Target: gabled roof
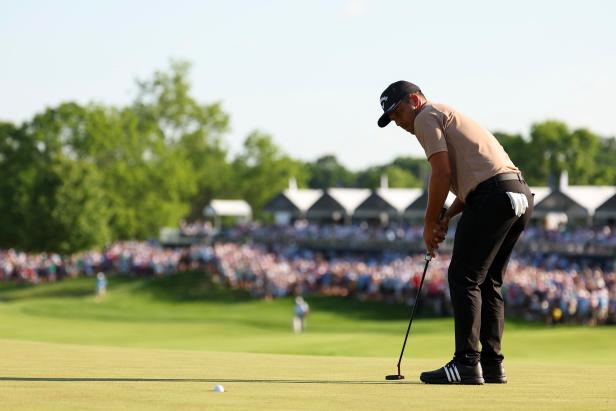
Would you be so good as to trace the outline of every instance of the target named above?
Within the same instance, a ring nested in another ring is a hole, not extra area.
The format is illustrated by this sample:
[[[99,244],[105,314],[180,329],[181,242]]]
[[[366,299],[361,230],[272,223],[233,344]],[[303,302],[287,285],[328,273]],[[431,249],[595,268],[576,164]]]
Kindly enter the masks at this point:
[[[308,211],[311,213],[320,213],[332,211],[337,211],[346,213],[348,215],[352,215],[356,208],[365,200],[370,196],[371,192],[369,189],[345,188],[333,188],[325,191],[323,195],[312,205]]]
[[[535,194],[534,197],[534,203],[535,207],[538,204],[546,197],[550,194],[550,188],[548,187],[529,187],[531,192]]]
[[[323,191],[316,189],[288,189],[283,191],[283,195],[287,198],[302,212],[306,211],[323,195]]]
[[[399,212],[401,213],[422,194],[422,189],[418,188],[404,189],[406,188],[378,188],[375,193],[379,196]]]
[[[405,214],[410,215],[423,215],[427,207],[428,199],[428,192],[424,191],[421,195],[405,208]],[[445,206],[448,207],[455,201],[456,196],[449,191],[445,202]]]
[[[331,188],[333,189],[328,189],[326,193],[330,195],[335,201],[343,207],[347,214],[352,214],[357,207],[365,200],[370,196],[371,192],[369,189],[349,188]]]
[[[616,194],[612,196],[600,206],[597,208],[596,213],[597,215],[601,213],[604,214],[608,214],[612,215],[616,214]]]
[[[372,192],[369,197],[365,200],[356,208],[354,212],[354,216],[362,217],[379,215],[383,213],[392,214],[396,214],[400,212],[375,192]]]
[[[304,213],[323,195],[323,190],[290,188],[285,190],[274,197],[264,206],[264,211],[275,212],[299,212]]]
[[[539,202],[535,202],[533,216],[537,217],[541,217],[548,213],[563,213],[572,217],[586,217],[589,215],[589,211],[578,203],[568,195],[560,191],[553,191],[547,195],[544,199]]]
[[[551,192],[540,201],[535,200],[535,207],[538,212],[548,212],[553,211],[566,213],[579,216],[584,215],[594,215],[596,209],[609,200],[616,192],[616,187],[612,186],[566,186],[560,190],[556,190]]]
[[[587,209],[591,215],[594,214],[595,210],[603,204],[616,193],[616,186],[568,186],[562,191],[583,207]]]

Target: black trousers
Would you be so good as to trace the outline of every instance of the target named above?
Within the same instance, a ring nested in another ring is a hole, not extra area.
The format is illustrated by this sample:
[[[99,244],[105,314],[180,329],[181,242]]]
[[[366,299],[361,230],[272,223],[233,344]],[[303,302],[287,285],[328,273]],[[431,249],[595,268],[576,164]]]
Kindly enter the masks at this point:
[[[448,279],[454,312],[455,326],[455,359],[463,364],[474,365],[480,360],[485,364],[502,362],[501,342],[504,324],[504,303],[501,291],[504,274],[514,246],[529,220],[533,210],[533,195],[525,182],[516,180],[498,181],[493,177],[480,184],[467,197],[462,215],[457,226],[452,257],[448,272]],[[529,206],[521,217],[516,216],[506,192],[523,193],[527,198]],[[478,348],[481,341],[481,352]]]

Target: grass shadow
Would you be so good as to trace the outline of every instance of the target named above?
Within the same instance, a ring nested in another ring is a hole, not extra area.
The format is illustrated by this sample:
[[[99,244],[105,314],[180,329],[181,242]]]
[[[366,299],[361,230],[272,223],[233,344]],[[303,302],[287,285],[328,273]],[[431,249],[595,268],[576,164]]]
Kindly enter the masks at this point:
[[[12,302],[30,299],[63,298],[78,298],[94,295],[94,282],[87,284],[82,281],[76,282],[72,282],[72,280],[63,280],[60,282],[45,284],[34,284],[4,285],[0,290],[0,300],[6,302]]]
[[[144,279],[139,287],[135,288],[135,292],[145,292],[157,299],[174,302],[209,301],[232,304],[240,302],[256,301],[247,290],[233,290],[217,281],[215,276],[205,272],[191,271],[163,277]],[[408,319],[410,312],[410,307],[400,303],[387,303],[380,301],[361,301],[354,297],[311,295],[308,298],[312,311],[317,312],[329,312],[355,319],[396,321]],[[416,317],[425,317],[421,304]],[[287,304],[292,296],[279,299]]]
[[[251,296],[248,290],[233,290],[219,280],[217,276],[201,271],[188,271],[160,277],[139,277],[124,275],[112,275],[108,277],[109,281],[108,289],[112,296],[117,290],[124,299],[133,296],[146,296],[162,303],[195,302],[212,302],[232,305],[245,302],[254,302],[258,305],[260,301]],[[306,297],[314,313],[334,314],[337,316],[360,320],[385,321],[408,320],[410,313],[410,306],[398,303],[388,303],[381,301],[361,301],[354,297],[326,296],[314,294]],[[95,278],[80,277],[75,279],[68,279],[54,283],[35,285],[0,285],[0,301],[9,302],[31,299],[66,298],[80,298],[94,295]],[[261,308],[292,310],[292,297],[285,297],[265,303]],[[421,303],[416,317],[426,317]]]
[[[234,303],[251,300],[253,299],[248,291],[240,290],[231,290],[219,282],[210,273],[195,271],[188,271],[162,277],[157,277],[140,279],[140,284],[135,288],[135,292],[140,293],[146,293],[159,300],[170,301],[174,302],[209,301]]]
[[[392,321],[396,321],[408,319],[410,315],[410,308],[406,305],[399,303],[388,303],[381,301],[361,301],[353,297],[321,296],[317,295],[313,295],[308,298],[312,312],[333,312],[339,315],[351,318],[365,320]]]
[[[422,384],[417,381],[373,381],[351,380],[308,380],[286,379],[217,379],[195,378],[134,378],[112,377],[20,377],[0,376],[0,381],[23,382],[151,382],[174,383],[247,383],[270,384],[333,384],[356,385],[407,384]]]

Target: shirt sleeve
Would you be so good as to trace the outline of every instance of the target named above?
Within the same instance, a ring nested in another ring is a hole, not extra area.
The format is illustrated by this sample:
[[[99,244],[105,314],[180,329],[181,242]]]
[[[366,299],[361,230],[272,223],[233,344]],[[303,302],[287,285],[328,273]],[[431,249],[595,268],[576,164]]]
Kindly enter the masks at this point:
[[[428,159],[434,154],[443,151],[448,151],[443,124],[439,117],[438,113],[432,111],[428,112],[423,112],[416,118],[414,126],[415,128],[415,135],[422,146]]]

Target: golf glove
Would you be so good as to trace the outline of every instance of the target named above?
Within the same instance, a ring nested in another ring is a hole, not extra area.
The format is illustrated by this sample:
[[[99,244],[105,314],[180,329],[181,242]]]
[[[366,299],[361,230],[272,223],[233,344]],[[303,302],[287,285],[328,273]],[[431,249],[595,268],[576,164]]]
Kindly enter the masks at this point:
[[[506,194],[508,195],[512,206],[512,208],[517,217],[522,216],[525,212],[528,206],[528,202],[526,197],[524,194],[520,193],[507,192]]]

